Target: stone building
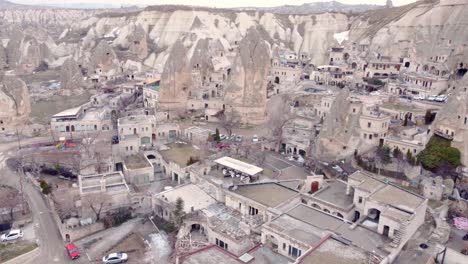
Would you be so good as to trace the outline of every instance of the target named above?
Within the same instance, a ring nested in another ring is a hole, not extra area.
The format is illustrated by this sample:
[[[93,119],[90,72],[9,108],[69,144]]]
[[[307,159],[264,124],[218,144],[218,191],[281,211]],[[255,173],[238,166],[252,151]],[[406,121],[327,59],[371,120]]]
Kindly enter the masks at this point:
[[[377,146],[380,144],[383,144],[384,139],[387,135],[390,123],[391,117],[388,115],[378,110],[378,108],[373,107],[369,108],[364,108],[361,115],[359,119],[360,129],[360,134],[365,143],[370,145]]]

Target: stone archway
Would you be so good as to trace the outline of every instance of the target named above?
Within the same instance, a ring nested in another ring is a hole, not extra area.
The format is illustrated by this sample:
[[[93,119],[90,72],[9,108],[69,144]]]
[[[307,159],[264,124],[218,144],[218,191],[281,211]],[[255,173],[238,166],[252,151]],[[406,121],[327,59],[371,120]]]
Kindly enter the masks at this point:
[[[277,76],[276,75],[274,82],[274,83],[279,84],[280,82],[280,78]]]

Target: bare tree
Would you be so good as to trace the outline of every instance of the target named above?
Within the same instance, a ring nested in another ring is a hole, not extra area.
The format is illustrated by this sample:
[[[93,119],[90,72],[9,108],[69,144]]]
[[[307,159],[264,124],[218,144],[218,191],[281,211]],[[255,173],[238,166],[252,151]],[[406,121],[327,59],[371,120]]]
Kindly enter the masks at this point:
[[[226,132],[229,137],[233,134],[232,133],[233,128],[238,127],[240,123],[241,119],[238,113],[236,112],[231,110],[231,111],[222,110],[215,114],[215,116],[218,120],[220,125],[224,128]]]
[[[104,192],[96,192],[98,193],[89,194],[83,197],[83,206],[89,207],[92,211],[96,217],[96,221],[98,221],[101,219],[103,211],[105,211],[105,207],[109,202],[111,197],[106,193]]]
[[[14,219],[14,211],[17,206],[21,204],[20,194],[19,191],[13,188],[6,186],[2,186],[0,189],[0,207],[8,209],[10,217],[10,220],[13,221]]]
[[[268,115],[268,119],[266,125],[267,130],[268,128],[269,136],[274,140],[275,148],[278,149],[281,143],[285,126],[287,125],[288,121],[292,120],[296,115],[291,111],[291,107],[290,103],[291,99],[289,95],[282,95],[270,98],[268,109],[269,109]]]

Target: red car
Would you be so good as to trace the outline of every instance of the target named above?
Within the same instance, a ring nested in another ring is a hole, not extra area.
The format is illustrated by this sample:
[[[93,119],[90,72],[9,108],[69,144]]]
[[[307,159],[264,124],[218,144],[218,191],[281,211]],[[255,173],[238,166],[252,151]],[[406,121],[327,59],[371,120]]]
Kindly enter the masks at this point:
[[[73,260],[79,258],[80,256],[80,252],[79,250],[74,243],[70,243],[65,246],[65,247],[67,251],[68,256]]]
[[[230,145],[228,144],[219,144],[215,147],[221,150],[224,149],[230,148]]]

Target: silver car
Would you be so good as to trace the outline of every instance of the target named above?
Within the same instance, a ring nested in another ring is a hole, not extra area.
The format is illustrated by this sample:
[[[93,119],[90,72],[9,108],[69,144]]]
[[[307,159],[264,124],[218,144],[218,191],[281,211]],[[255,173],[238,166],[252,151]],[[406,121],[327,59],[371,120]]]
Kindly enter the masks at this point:
[[[128,260],[128,256],[126,253],[118,252],[116,253],[112,253],[106,256],[104,256],[102,260],[104,264],[111,264],[120,263],[124,263]]]
[[[0,239],[2,242],[15,240],[23,237],[23,233],[22,230],[18,229],[15,229],[11,230],[7,233],[3,234],[0,238]]]

